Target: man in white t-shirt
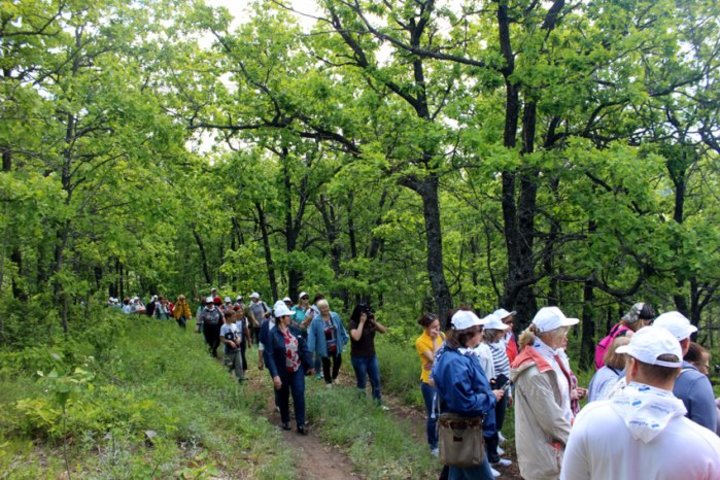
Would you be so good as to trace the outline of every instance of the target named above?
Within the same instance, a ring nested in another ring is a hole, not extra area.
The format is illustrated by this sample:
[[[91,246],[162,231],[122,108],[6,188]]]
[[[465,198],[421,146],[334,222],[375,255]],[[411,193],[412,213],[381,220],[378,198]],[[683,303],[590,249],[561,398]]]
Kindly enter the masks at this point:
[[[578,415],[568,440],[561,471],[561,479],[570,480],[596,479],[711,480],[720,479],[720,440],[716,434],[684,417],[686,410],[683,402],[672,394],[673,386],[682,366],[682,349],[677,339],[663,327],[651,326],[642,329],[633,335],[629,344],[618,348],[615,352],[627,354],[626,374],[628,385],[612,399],[590,403]]]

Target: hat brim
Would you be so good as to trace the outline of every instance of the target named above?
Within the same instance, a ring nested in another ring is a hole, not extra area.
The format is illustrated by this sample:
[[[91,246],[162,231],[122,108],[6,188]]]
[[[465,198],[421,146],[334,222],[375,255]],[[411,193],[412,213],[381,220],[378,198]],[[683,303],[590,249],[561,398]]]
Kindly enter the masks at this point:
[[[579,319],[575,318],[566,318],[562,321],[561,326],[566,327],[574,326],[578,324],[579,323]]]

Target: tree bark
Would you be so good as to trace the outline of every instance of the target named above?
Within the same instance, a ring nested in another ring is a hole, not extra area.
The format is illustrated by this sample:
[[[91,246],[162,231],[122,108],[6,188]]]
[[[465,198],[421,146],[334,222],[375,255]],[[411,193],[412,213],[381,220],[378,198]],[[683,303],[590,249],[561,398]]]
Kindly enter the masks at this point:
[[[261,204],[259,202],[255,204],[258,215],[258,221],[261,231],[264,250],[269,283],[272,297],[274,300],[278,299],[278,288],[275,273],[275,269],[271,249],[266,216]]]
[[[426,232],[427,264],[427,269],[439,318],[446,322],[449,313],[452,309],[452,298],[448,287],[443,268],[443,247],[442,243],[440,209],[438,189],[439,181],[437,175],[431,174],[421,179],[406,179],[404,184],[419,194],[423,203],[423,214]]]
[[[199,250],[202,270],[204,275],[205,281],[208,285],[212,283],[212,276],[211,276],[207,260],[207,256],[203,240],[198,231],[193,227],[193,235]]]

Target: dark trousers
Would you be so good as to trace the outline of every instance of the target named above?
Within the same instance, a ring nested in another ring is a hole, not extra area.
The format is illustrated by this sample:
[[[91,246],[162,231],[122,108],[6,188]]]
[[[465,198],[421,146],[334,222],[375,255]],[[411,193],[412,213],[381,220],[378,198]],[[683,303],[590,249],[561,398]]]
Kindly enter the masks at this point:
[[[278,392],[277,398],[279,405],[282,423],[286,424],[290,422],[289,403],[289,398],[291,393],[292,395],[297,426],[300,427],[305,425],[305,400],[304,396],[305,390],[305,385],[304,370],[301,366],[297,371],[292,373],[286,371],[278,373],[281,379],[282,385]]]
[[[210,353],[215,357],[217,357],[217,350],[219,346],[220,342],[219,336],[220,332],[221,324],[213,324],[205,323],[203,326],[203,332],[205,340],[208,345]]]
[[[504,395],[502,399],[497,402],[495,407],[496,427],[495,433],[488,437],[485,437],[485,442],[488,460],[491,464],[499,461],[500,457],[497,451],[499,443],[499,433],[503,425],[507,404],[507,395]]]
[[[187,320],[184,316],[180,316],[182,317],[176,319],[177,324],[183,329],[185,329]]]
[[[336,353],[326,357],[321,357],[323,375],[326,383],[329,384],[333,382],[338,376],[340,368],[342,363],[342,359],[341,355]],[[332,372],[331,369],[331,361],[332,363]]]
[[[247,364],[246,353],[247,345],[245,340],[244,339],[241,343],[241,347],[240,348],[241,354],[242,366],[244,371],[247,371]]]

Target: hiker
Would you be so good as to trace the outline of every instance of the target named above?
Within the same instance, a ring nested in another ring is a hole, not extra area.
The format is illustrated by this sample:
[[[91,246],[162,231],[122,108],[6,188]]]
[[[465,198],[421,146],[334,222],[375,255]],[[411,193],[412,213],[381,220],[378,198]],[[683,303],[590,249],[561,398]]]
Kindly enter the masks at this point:
[[[588,389],[588,402],[608,399],[612,396],[621,380],[625,375],[625,367],[626,359],[625,355],[617,352],[617,348],[629,343],[631,337],[623,336],[615,339],[605,353],[603,360],[604,366],[597,370],[591,379]]]
[[[496,403],[504,394],[502,390],[493,391],[486,376],[475,357],[463,352],[472,349],[480,343],[482,335],[482,321],[470,310],[459,310],[451,318],[451,329],[441,355],[437,357],[432,376],[437,389],[440,413],[449,412],[480,422],[483,416],[494,420],[493,411]],[[448,466],[448,479],[490,480],[494,478],[487,455],[483,455],[482,463],[478,466],[468,467]],[[492,425],[486,425],[493,429]]]
[[[682,401],[687,411],[686,416],[695,422],[715,432],[717,425],[717,410],[712,386],[707,376],[702,373],[691,363],[683,361],[680,373],[674,384],[673,391],[674,395]],[[691,324],[685,316],[676,311],[670,311],[661,315],[655,320],[654,325],[667,329],[680,343],[683,357],[688,351],[690,342],[690,336],[697,331],[697,327]]]
[[[224,363],[231,373],[233,371],[238,381],[241,383],[245,380],[242,362],[240,346],[242,338],[242,332],[237,327],[235,321],[235,312],[232,310],[228,310],[223,313],[224,319],[224,323],[221,327],[219,334],[220,340],[224,345]]]
[[[234,315],[236,327],[241,334],[241,342],[240,347],[241,353],[242,367],[244,371],[247,371],[247,365],[246,352],[248,348],[252,348],[252,339],[250,336],[249,321],[245,315],[243,306],[236,305],[234,308]]]
[[[369,375],[372,391],[372,397],[380,408],[387,411],[387,407],[382,405],[380,385],[380,371],[375,349],[374,340],[376,333],[385,333],[388,329],[377,321],[373,311],[369,305],[360,303],[355,307],[350,317],[351,361],[356,376],[357,388],[361,392],[361,396],[365,396],[366,381]]]
[[[181,294],[177,298],[173,311],[173,316],[179,326],[185,330],[187,321],[192,317],[189,305],[187,301],[185,296]]]
[[[282,302],[278,302],[275,306],[274,313],[277,323],[275,327],[269,332],[264,354],[264,360],[272,377],[275,389],[278,393],[278,401],[281,415],[282,429],[290,431],[289,397],[292,392],[297,432],[303,435],[307,433],[305,425],[305,371],[312,375],[312,357],[305,340],[300,334],[300,330],[291,325],[291,317],[293,312]]]
[[[272,317],[272,312],[264,301],[262,301],[259,292],[254,292],[250,295],[251,301],[246,310],[251,321],[252,325],[252,329],[251,333],[253,336],[255,343],[258,344],[259,340],[260,329],[264,320]]]
[[[223,317],[221,312],[215,305],[213,297],[207,297],[205,306],[200,314],[199,319],[203,325],[202,330],[210,353],[213,357],[217,357],[217,352],[220,342],[219,338],[221,325]]]
[[[518,354],[518,349],[517,340],[513,331],[514,317],[516,315],[516,311],[507,311],[506,309],[500,308],[492,313],[501,320],[503,324],[507,325],[508,327],[503,340],[506,348],[506,354],[510,363],[512,363]]]
[[[323,299],[316,303],[320,313],[314,317],[307,332],[308,344],[310,351],[321,357],[323,373],[326,385],[331,386],[337,378],[342,362],[342,352],[348,341],[348,335],[337,312],[331,312],[327,300]]]
[[[437,413],[433,407],[435,403],[436,393],[436,389],[434,384],[431,380],[430,374],[435,360],[435,356],[445,340],[444,334],[440,332],[440,323],[437,315],[427,313],[418,318],[418,323],[423,329],[423,333],[415,340],[415,347],[420,359],[421,368],[420,373],[420,383],[421,391],[425,405],[427,417],[426,426],[426,435],[431,454],[436,457],[439,455],[438,445],[437,422]]]
[[[685,409],[683,402],[673,395],[674,384],[682,366],[682,349],[676,337],[661,326],[648,326],[634,334],[628,344],[618,348],[616,352],[628,354],[626,371],[628,386],[613,399],[589,403],[579,415],[570,435],[562,465],[561,478],[569,480],[600,479],[638,479],[673,480],[677,479],[712,480],[720,478],[720,439],[713,433],[684,417]]]
[[[501,458],[498,450],[500,442],[500,433],[504,423],[505,414],[510,397],[510,363],[508,358],[504,339],[510,326],[493,314],[483,326],[484,342],[490,350],[495,374],[489,379],[492,390],[503,389],[505,393],[502,398],[497,401],[495,408],[495,432],[486,439],[486,448],[490,464],[493,468],[510,466],[512,462],[507,459]]]
[[[621,321],[613,326],[610,330],[607,336],[602,339],[595,347],[595,366],[596,370],[603,366],[603,358],[607,349],[614,339],[625,335],[629,335],[650,324],[655,317],[655,312],[653,308],[650,304],[640,302],[634,304],[626,314],[622,317]]]
[[[567,318],[558,307],[544,307],[537,312],[528,328],[520,336],[520,352],[511,366],[511,379],[514,383],[515,427],[515,438],[520,472],[523,477],[538,480],[555,480],[560,474],[560,464],[573,419],[570,394],[571,388],[571,379],[560,353],[565,343],[565,338],[570,327],[580,322],[575,318]]]
[[[310,322],[306,322],[306,311],[310,308],[309,301],[309,295],[305,292],[301,292],[298,297],[298,303],[292,307],[292,311],[294,312],[293,321],[297,327],[302,330],[306,330]]]

